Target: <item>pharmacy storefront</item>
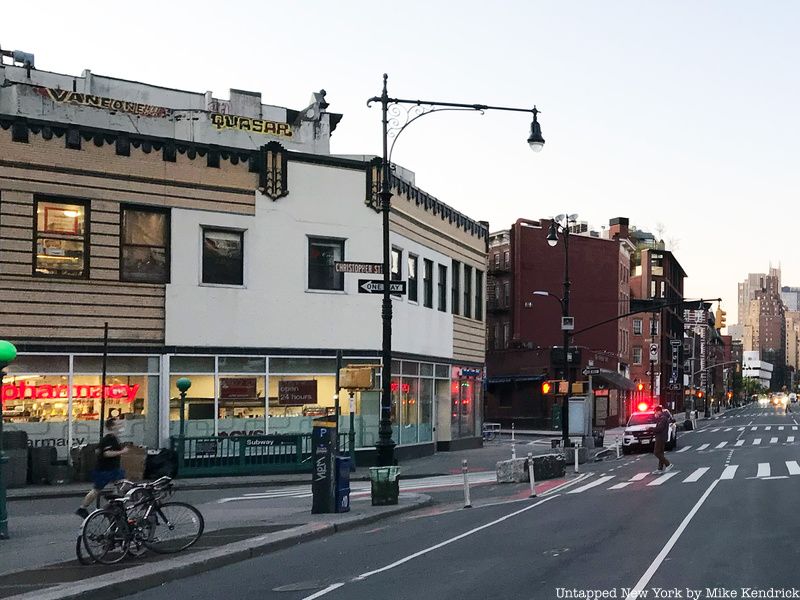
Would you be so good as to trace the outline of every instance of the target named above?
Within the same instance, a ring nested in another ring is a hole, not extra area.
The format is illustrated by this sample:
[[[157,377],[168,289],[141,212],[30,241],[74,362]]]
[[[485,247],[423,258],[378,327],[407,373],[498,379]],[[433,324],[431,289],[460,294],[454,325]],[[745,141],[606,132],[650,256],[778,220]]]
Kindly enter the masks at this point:
[[[22,354],[8,367],[2,390],[2,413],[5,429],[26,431],[31,446],[56,446],[60,460],[68,459],[68,448],[98,441],[104,391],[106,416],[125,420],[122,441],[154,448],[167,446],[169,437],[179,434],[181,400],[175,382],[185,376],[192,381],[184,402],[186,436],[232,436],[236,435],[310,433],[314,417],[336,414],[335,382],[336,364],[334,357],[273,356],[109,354],[104,389],[101,354]],[[444,444],[445,449],[454,440],[479,436],[482,400],[482,370],[419,360],[394,360],[392,367],[392,406],[393,440],[402,446]],[[377,377],[374,390],[357,392],[350,398],[344,391],[339,400],[342,432],[349,431],[352,410],[356,447],[373,447],[378,439],[380,381]],[[376,357],[344,357],[343,364],[375,364]]]

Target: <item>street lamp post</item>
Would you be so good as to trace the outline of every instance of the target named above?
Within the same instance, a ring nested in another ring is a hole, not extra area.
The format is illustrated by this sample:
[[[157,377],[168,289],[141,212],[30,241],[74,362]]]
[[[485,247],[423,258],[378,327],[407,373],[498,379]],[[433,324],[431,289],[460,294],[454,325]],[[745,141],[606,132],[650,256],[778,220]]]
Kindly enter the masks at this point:
[[[558,243],[558,234],[562,233],[564,241],[564,272],[562,304],[562,320],[564,363],[564,376],[566,380],[567,388],[562,409],[562,438],[564,447],[569,446],[569,398],[571,391],[571,376],[569,354],[570,330],[566,328],[566,319],[569,315],[569,297],[571,284],[569,274],[569,225],[577,221],[577,214],[566,214],[555,217],[551,222],[547,237],[547,243],[554,248]]]
[[[382,95],[368,99],[367,104],[380,103],[382,111],[382,148],[381,179],[379,195],[382,217],[383,269],[383,292],[381,313],[382,321],[382,369],[380,415],[378,434],[379,438],[376,444],[378,466],[390,466],[394,464],[394,451],[395,443],[392,439],[391,411],[392,317],[392,303],[390,289],[390,229],[392,154],[397,138],[407,126],[422,116],[435,112],[459,110],[483,112],[487,110],[496,110],[531,113],[533,117],[528,143],[532,150],[539,152],[545,143],[537,117],[539,111],[535,108],[520,108],[407,99],[389,97],[387,89],[388,76],[384,73]],[[390,147],[389,142],[390,135],[393,139]],[[402,107],[409,106],[409,110]]]
[[[6,484],[3,475],[3,466],[8,459],[3,455],[3,419],[2,414],[3,408],[2,398],[0,394],[0,539],[8,539],[8,523],[6,503]],[[5,367],[15,360],[17,352],[15,346],[7,341],[0,341],[0,392],[2,391],[2,385]]]

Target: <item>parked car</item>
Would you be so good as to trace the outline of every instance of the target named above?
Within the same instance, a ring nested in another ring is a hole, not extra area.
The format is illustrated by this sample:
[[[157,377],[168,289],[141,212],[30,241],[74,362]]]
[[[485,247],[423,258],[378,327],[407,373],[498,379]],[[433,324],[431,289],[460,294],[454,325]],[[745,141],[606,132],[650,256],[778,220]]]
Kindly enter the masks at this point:
[[[654,442],[654,432],[656,420],[655,413],[652,411],[636,412],[631,415],[624,431],[623,438],[623,453],[628,454],[637,449],[645,448],[652,449]],[[677,446],[677,427],[674,419],[668,410],[664,410],[670,420],[667,441],[665,448],[667,450],[674,450]]]

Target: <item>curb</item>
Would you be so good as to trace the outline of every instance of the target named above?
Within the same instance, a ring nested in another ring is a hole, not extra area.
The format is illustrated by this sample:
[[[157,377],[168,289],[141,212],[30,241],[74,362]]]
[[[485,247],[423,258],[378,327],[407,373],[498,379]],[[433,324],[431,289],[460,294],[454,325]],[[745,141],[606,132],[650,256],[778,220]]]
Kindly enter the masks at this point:
[[[430,496],[419,494],[414,502],[378,513],[346,518],[337,523],[312,523],[256,537],[159,563],[138,566],[121,571],[110,578],[108,573],[75,583],[60,584],[53,587],[8,597],[7,600],[114,600],[179,579],[199,574],[270,553],[308,541],[329,536],[424,507],[432,505],[433,501]]]
[[[192,479],[176,480],[174,487],[176,491],[199,491],[223,487],[227,489],[246,488],[258,486],[269,487],[280,487],[310,484],[310,477],[302,480],[277,480],[249,482],[231,481],[210,481],[206,483],[191,483]],[[68,498],[81,498],[85,496],[92,482],[84,482],[87,486],[78,490],[60,490],[56,485],[52,489],[24,494],[24,488],[16,488],[23,492],[15,494],[15,489],[7,489],[7,502],[27,500],[59,499]],[[410,480],[453,475],[451,473],[422,473],[406,476],[400,475],[399,480]],[[369,476],[360,476],[350,479],[350,481],[369,482]]]

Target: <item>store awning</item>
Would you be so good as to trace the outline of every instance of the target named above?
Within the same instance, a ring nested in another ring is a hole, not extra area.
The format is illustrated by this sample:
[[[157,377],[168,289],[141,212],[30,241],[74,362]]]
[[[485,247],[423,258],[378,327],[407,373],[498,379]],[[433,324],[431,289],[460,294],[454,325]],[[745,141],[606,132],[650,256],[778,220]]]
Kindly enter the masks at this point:
[[[546,377],[543,375],[510,375],[506,376],[502,376],[488,377],[485,383],[494,384],[524,382],[536,382],[543,381]]]
[[[615,388],[626,390],[635,390],[636,388],[635,384],[629,379],[618,373],[609,370],[601,369],[600,373],[593,376],[604,381]]]

